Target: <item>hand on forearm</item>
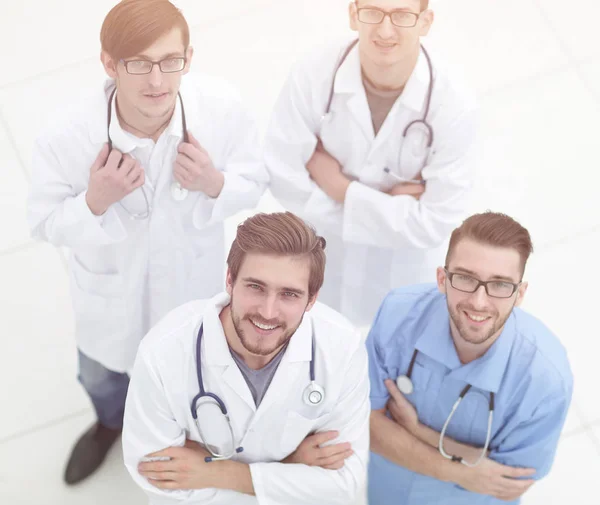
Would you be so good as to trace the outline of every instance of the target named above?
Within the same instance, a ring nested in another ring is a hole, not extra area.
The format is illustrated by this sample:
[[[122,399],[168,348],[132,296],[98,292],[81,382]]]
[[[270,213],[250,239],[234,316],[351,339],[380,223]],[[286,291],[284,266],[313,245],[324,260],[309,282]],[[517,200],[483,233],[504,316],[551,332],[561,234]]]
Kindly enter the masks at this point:
[[[353,454],[350,443],[341,443],[333,445],[323,445],[334,439],[340,434],[335,431],[328,431],[307,436],[294,452],[284,459],[281,463],[296,464],[303,464],[309,466],[318,466],[325,469],[334,470],[340,470],[344,465],[345,460]]]
[[[417,473],[435,478],[444,481],[451,481],[453,476],[453,470],[454,463],[444,458],[433,448],[410,433],[407,429],[387,417],[383,409],[379,411],[372,411],[370,424],[371,428],[371,450],[394,463]]]

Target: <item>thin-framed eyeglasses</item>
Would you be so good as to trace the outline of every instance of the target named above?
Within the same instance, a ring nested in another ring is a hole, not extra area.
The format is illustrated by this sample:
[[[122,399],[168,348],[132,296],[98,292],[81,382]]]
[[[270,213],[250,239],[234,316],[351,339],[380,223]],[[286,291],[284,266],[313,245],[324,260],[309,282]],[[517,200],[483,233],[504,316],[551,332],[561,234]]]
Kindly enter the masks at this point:
[[[408,11],[402,10],[386,11],[373,7],[358,7],[356,0],[355,3],[359,22],[366,24],[378,24],[382,23],[385,17],[389,17],[391,22],[394,26],[406,28],[415,27],[421,14]]]
[[[158,65],[162,73],[173,73],[182,71],[185,67],[187,61],[185,57],[171,57],[158,61],[153,61],[144,59],[134,60],[120,60],[124,65],[127,73],[134,75],[142,75],[151,73],[155,65]]]
[[[499,280],[482,281],[464,273],[456,272],[451,272],[444,268],[445,271],[450,281],[451,286],[456,290],[468,293],[474,293],[483,285],[488,296],[495,298],[510,298],[523,282],[515,283]]]

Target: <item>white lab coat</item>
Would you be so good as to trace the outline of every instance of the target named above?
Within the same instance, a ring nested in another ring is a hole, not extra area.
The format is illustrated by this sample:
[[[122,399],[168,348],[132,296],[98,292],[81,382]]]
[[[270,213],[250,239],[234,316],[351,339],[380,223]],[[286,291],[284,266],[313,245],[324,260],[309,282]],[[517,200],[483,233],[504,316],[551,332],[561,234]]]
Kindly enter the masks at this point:
[[[441,72],[433,56],[434,86],[428,120],[434,131],[433,150],[422,172],[427,188],[419,201],[410,196],[390,196],[382,192],[398,183],[382,170],[387,167],[406,180],[418,175],[423,159],[409,150],[400,168],[398,161],[405,127],[414,120],[422,119],[429,79],[426,57],[421,53],[415,69],[376,137],[362,80],[358,46],[354,47],[337,73],[330,116],[320,126],[331,88],[335,67],[350,41],[344,41],[309,55],[294,67],[275,106],[265,142],[265,160],[271,179],[271,191],[281,204],[313,224],[327,240],[327,266],[320,300],[343,314],[359,325],[369,324],[388,291],[402,285],[435,280],[435,268],[443,263],[447,239],[452,231],[467,215],[467,198],[474,176],[470,153],[474,137],[474,100]],[[310,177],[305,167],[313,153],[319,133],[326,150],[340,162],[346,175],[353,179],[343,206],[329,198]]]
[[[344,317],[318,302],[305,316],[299,328],[293,336],[264,397],[257,410],[247,384],[232,357],[219,318],[220,309],[229,303],[229,296],[224,292],[210,300],[191,302],[173,311],[145,337],[139,348],[129,388],[124,419],[123,444],[125,465],[135,481],[148,495],[152,505],[187,504],[238,505],[350,505],[365,482],[369,443],[369,421],[370,409],[367,353],[360,336]],[[137,465],[144,456],[164,448],[183,445],[186,438],[202,442],[189,407],[199,390],[195,357],[198,330],[202,322],[204,328],[201,349],[202,375],[205,390],[219,396],[226,405],[232,424],[236,444],[245,449],[233,459],[249,464],[256,497],[217,489],[165,491],[158,490],[137,472]],[[333,443],[350,441],[354,453],[338,471],[296,464],[278,463],[295,450],[310,432],[339,430],[339,437]],[[315,408],[303,403],[302,394],[309,382],[309,368],[313,327],[315,338],[315,380],[325,389],[325,401]]]
[[[261,158],[256,126],[243,109],[235,92],[222,80],[202,75],[187,74],[182,80],[181,91],[188,128],[209,154],[216,168],[224,172],[225,182],[221,193],[215,200],[199,192],[190,192],[184,201],[174,201],[170,192],[175,157],[183,132],[179,100],[171,122],[152,150],[145,150],[146,192],[153,208],[149,219],[135,220],[118,204],[113,204],[101,218],[92,214],[85,201],[90,168],[107,139],[107,99],[115,84],[110,80],[91,95],[59,115],[48,129],[37,138],[34,147],[28,217],[33,236],[70,250],[69,264],[70,282],[75,315],[77,346],[88,356],[114,371],[126,372],[132,367],[139,342],[148,329],[170,310],[190,300],[212,296],[222,289],[224,273],[224,219],[243,209],[254,207],[265,189],[268,177]],[[144,142],[121,130],[114,108],[110,129],[114,147],[139,159],[140,147]],[[130,211],[146,211],[140,188],[122,200]]]

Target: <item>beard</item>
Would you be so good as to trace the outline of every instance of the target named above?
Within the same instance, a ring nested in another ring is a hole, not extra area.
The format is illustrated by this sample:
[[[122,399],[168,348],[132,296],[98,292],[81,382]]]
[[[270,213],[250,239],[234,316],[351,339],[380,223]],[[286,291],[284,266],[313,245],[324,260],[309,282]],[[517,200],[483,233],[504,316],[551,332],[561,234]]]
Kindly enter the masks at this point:
[[[247,314],[242,317],[234,310],[233,298],[232,297],[230,307],[231,317],[235,330],[242,345],[247,351],[256,356],[269,356],[282,347],[287,344],[301,323],[302,318],[296,327],[288,329],[286,324],[276,320],[267,321],[257,314]],[[251,319],[258,323],[272,326],[276,325],[279,326],[278,330],[283,332],[276,341],[272,342],[272,337],[268,336],[264,337],[260,335],[256,335],[255,339],[250,339],[242,327],[242,322],[246,320],[249,324],[253,324]]]
[[[452,321],[462,339],[468,343],[478,345],[484,343],[497,334],[504,326],[514,307],[514,302],[513,305],[507,312],[501,314],[497,311],[491,315],[491,325],[489,329],[479,331],[469,328],[468,324],[462,322],[463,318],[462,315],[464,311],[476,313],[478,311],[467,305],[459,304],[455,307],[448,306],[449,313]]]

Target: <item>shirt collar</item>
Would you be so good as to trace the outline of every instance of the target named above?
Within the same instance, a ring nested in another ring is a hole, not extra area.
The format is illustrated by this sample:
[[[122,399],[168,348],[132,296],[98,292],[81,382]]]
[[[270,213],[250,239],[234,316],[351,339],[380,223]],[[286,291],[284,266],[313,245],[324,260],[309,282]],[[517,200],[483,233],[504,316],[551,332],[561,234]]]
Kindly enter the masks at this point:
[[[430,81],[429,69],[426,57],[422,49],[417,60],[416,66],[408,80],[399,98],[403,105],[408,108],[418,112],[424,109]],[[358,93],[364,93],[364,90],[360,60],[359,45],[357,44],[350,52],[340,67],[335,78],[334,87],[334,93],[347,93],[351,94]]]
[[[485,391],[497,393],[506,369],[511,352],[516,332],[516,319],[513,311],[509,317],[500,336],[483,356],[463,366],[458,357],[450,331],[449,315],[445,296],[441,296],[434,301],[423,329],[415,344],[416,349],[450,369],[453,378],[463,380],[474,387]]]
[[[89,117],[87,122],[91,141],[95,143],[104,143],[108,141],[107,135],[108,127],[107,121],[108,105],[108,100],[115,87],[115,80],[109,78],[104,82],[103,91],[103,100],[99,100],[97,106],[103,108],[105,113]],[[110,134],[114,146],[122,152],[129,152],[136,147],[144,144],[148,139],[141,139],[124,131],[121,127],[116,112],[116,92],[112,104],[110,127]],[[185,114],[188,130],[194,130],[198,122],[198,98],[192,83],[184,76],[181,83],[180,92],[184,105]],[[177,97],[174,113],[165,131],[167,135],[182,139],[183,135],[181,101]]]
[[[475,387],[485,391],[497,393],[505,373],[511,353],[516,334],[516,318],[513,311],[505,324],[504,328],[498,338],[486,353],[485,355],[462,367],[453,373],[453,377],[461,379]]]
[[[225,292],[216,296],[207,304],[203,316],[203,332],[205,359],[208,365],[222,366],[232,364],[233,360],[219,316],[223,308],[230,304],[230,296]],[[312,346],[313,324],[311,316],[306,312],[300,325],[290,340],[283,359],[292,362],[310,361],[312,354]]]

